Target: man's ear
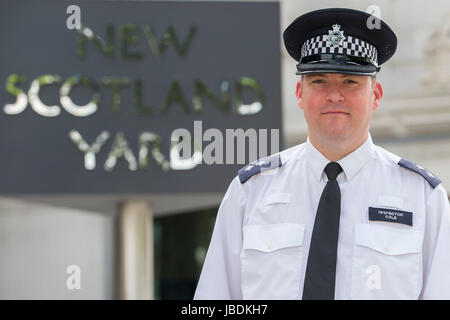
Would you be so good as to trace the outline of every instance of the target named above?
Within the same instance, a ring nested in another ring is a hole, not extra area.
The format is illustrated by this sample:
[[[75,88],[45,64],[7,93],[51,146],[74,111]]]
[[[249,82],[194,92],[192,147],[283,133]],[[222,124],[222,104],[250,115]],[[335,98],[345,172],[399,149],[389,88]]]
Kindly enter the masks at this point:
[[[302,86],[302,82],[300,81],[298,81],[296,87],[296,95],[298,104],[303,111],[304,109],[302,101],[302,91],[303,87]]]
[[[383,96],[383,89],[381,84],[379,81],[375,81],[377,82],[373,85],[373,97],[374,95],[373,105],[372,109],[373,111],[377,109],[381,100]]]

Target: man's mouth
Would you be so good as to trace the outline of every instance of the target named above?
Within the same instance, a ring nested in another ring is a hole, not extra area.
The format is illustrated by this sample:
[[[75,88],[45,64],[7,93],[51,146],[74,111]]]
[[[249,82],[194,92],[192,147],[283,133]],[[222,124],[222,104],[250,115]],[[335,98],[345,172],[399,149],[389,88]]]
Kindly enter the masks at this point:
[[[323,113],[324,114],[332,114],[330,115],[335,114],[348,114],[348,113],[341,111],[328,111]]]

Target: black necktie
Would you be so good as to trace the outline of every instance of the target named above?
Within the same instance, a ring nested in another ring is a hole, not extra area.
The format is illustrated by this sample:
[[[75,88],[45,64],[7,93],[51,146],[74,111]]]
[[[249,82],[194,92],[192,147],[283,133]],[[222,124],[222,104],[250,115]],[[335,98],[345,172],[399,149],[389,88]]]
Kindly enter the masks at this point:
[[[303,293],[303,300],[334,300],[338,233],[339,235],[339,225],[341,198],[340,189],[336,179],[337,175],[343,170],[337,162],[329,162],[324,170],[328,178],[328,181],[322,193],[315,219],[307,263]]]

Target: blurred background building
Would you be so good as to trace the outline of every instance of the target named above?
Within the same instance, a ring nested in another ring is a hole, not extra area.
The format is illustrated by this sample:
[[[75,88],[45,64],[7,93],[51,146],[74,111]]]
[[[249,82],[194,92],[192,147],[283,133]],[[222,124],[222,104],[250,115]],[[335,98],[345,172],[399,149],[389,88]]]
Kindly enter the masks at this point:
[[[137,199],[124,199],[123,203],[114,205],[107,196],[53,197],[0,198],[0,299],[119,299],[123,298],[192,299],[208,246],[216,214],[225,190],[221,193],[189,194],[159,194]],[[295,17],[311,10],[327,7],[349,7],[365,11],[375,4],[380,10],[379,15],[395,30],[399,40],[397,53],[382,69],[377,78],[384,87],[384,97],[380,106],[373,116],[370,131],[375,143],[396,154],[420,164],[438,176],[448,191],[450,186],[450,42],[450,3],[445,0],[434,0],[432,4],[420,0],[335,1],[319,0],[315,1],[281,0],[280,6],[281,33]],[[306,123],[295,99],[295,63],[284,50],[280,34],[282,97],[281,107],[284,148],[305,142],[307,135]],[[71,265],[79,266],[81,273],[81,288],[69,290],[67,286]]]

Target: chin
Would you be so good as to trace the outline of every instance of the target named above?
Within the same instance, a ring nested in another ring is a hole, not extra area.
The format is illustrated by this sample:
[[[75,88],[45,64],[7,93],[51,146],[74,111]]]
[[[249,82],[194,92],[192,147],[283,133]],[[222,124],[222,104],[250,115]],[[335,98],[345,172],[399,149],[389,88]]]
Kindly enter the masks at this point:
[[[346,130],[327,130],[324,134],[328,139],[335,140],[344,140],[349,136],[349,132]]]
[[[326,136],[331,138],[333,137],[342,139],[343,138],[347,137],[350,133],[350,131],[348,127],[344,126],[338,126],[340,125],[336,126],[327,126],[323,128],[322,133]]]

